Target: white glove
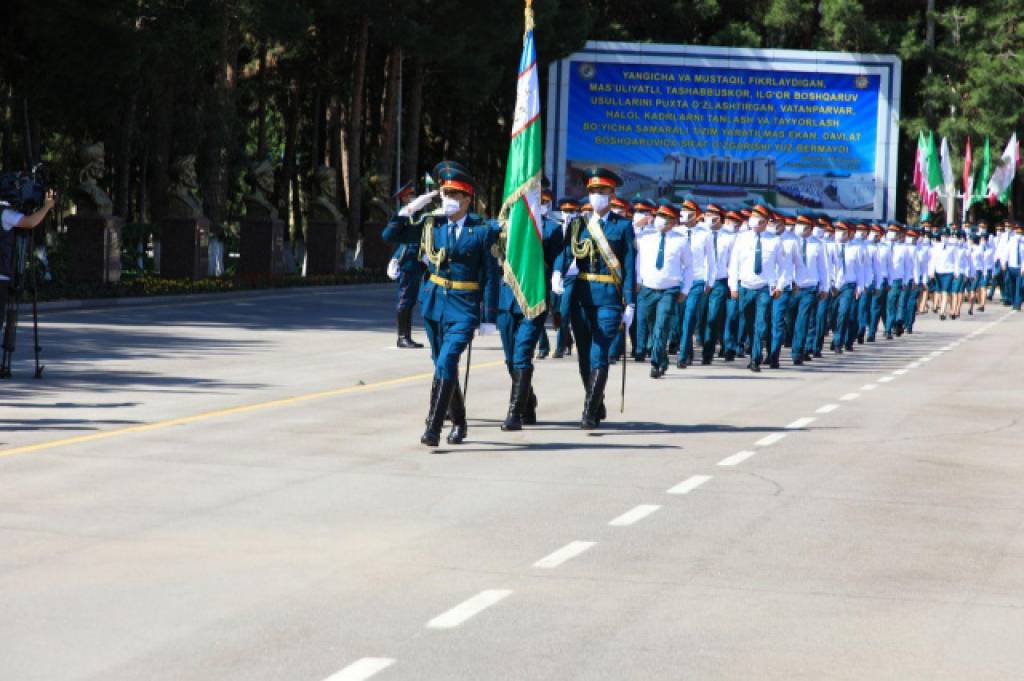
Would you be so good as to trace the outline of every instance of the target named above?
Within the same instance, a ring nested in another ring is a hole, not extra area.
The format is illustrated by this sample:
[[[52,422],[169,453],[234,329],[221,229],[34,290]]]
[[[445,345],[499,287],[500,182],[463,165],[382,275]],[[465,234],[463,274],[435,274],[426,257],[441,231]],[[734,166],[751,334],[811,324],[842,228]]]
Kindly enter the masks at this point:
[[[399,215],[403,217],[410,217],[428,205],[434,197],[439,193],[435,190],[419,196],[411,201],[399,211]]]
[[[564,286],[561,272],[556,271],[552,273],[551,282],[552,292],[557,295],[564,295]]]
[[[635,305],[631,304],[625,307],[622,318],[622,322],[628,332],[633,321],[635,313]]]
[[[397,280],[400,275],[400,265],[398,259],[391,259],[387,266],[387,276],[393,281]]]
[[[497,333],[497,329],[496,324],[490,323],[481,323],[478,330],[478,335],[483,336],[493,335],[493,334]]]

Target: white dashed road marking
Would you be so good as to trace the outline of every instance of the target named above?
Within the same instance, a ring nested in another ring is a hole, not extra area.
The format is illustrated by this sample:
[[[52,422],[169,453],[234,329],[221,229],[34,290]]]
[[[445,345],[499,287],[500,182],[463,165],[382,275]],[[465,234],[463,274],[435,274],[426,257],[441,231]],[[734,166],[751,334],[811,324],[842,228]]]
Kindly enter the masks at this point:
[[[426,627],[432,629],[446,630],[455,628],[484,610],[496,604],[511,595],[512,590],[485,590],[431,620],[427,623]]]
[[[821,414],[827,414],[832,412],[838,409],[841,406],[837,404],[827,404],[816,410],[816,413]]]
[[[631,525],[661,509],[661,505],[653,505],[646,504],[639,505],[627,512],[609,522],[609,526],[617,526],[619,527]]]
[[[537,562],[532,566],[536,568],[549,569],[556,568],[593,547],[597,542],[585,541],[573,541]]]
[[[717,465],[726,467],[731,466],[735,466],[745,461],[756,454],[755,452],[750,450],[743,450],[720,461]]]
[[[785,426],[786,430],[796,430],[804,428],[814,422],[817,419],[814,417],[802,417]]]
[[[838,398],[842,401],[849,401],[857,399],[861,394],[854,392],[852,393],[848,393]]]
[[[755,443],[755,446],[764,447],[771,446],[786,437],[787,433],[781,432],[770,434],[762,438]]]
[[[695,475],[680,483],[668,490],[667,493],[676,495],[687,494],[711,479],[711,476],[703,475]]]
[[[324,681],[364,681],[394,664],[396,660],[389,658],[381,658],[367,657],[359,660],[330,676]]]

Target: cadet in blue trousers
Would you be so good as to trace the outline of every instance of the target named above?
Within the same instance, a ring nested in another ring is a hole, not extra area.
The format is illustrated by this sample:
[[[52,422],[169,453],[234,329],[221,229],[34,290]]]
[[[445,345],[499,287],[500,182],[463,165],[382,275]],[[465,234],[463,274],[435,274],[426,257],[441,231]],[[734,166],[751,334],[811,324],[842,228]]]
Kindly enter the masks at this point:
[[[587,185],[593,214],[587,219],[577,218],[570,226],[559,269],[552,276],[552,288],[557,293],[563,293],[563,279],[576,278],[571,290],[570,308],[572,328],[576,339],[580,372],[586,386],[586,394],[580,426],[585,429],[597,428],[605,416],[604,393],[607,380],[611,346],[620,329],[631,326],[635,310],[635,248],[632,222],[610,212],[610,200],[622,180],[614,173],[604,168],[591,168],[587,173]]]

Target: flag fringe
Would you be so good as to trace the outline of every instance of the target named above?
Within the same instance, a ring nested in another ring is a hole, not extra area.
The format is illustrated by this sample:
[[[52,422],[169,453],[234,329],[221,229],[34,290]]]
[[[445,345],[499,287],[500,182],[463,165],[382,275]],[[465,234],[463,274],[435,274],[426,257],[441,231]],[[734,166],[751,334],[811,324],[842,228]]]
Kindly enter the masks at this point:
[[[510,287],[516,301],[526,318],[532,320],[546,311],[547,307],[546,302],[546,298],[533,306],[528,306],[525,295],[506,258],[503,263],[503,277],[505,281]],[[545,290],[548,285],[545,281]]]

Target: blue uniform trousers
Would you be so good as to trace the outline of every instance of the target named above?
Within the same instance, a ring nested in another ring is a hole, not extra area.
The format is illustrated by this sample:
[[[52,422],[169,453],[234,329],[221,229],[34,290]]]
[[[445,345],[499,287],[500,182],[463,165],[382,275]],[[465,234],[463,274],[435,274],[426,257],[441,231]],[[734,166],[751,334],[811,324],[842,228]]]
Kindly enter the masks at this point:
[[[553,309],[559,310],[558,329],[556,335],[556,351],[565,352],[568,348],[572,340],[570,329],[570,304],[569,288],[564,295],[553,295],[554,300]]]
[[[498,312],[497,319],[497,327],[500,335],[506,363],[512,369],[527,369],[533,367],[533,356],[539,340],[544,334],[544,326],[547,316],[546,312],[531,320],[527,319],[521,313],[503,310]]]
[[[1014,310],[1020,310],[1022,302],[1021,281],[1021,268],[1008,267],[1005,272],[1005,279],[1007,292],[1006,297],[1010,302]]]
[[[574,291],[574,299],[570,307],[570,315],[573,334],[576,340],[578,361],[581,375],[585,383],[591,371],[608,367],[612,344],[620,329],[622,319],[623,309],[621,305],[598,306],[576,299],[576,293],[589,299],[589,293],[581,286],[579,291]]]
[[[417,301],[423,277],[424,268],[417,268],[411,271],[404,269],[400,270],[398,281],[397,311],[404,311],[412,308]]]
[[[700,319],[700,312],[705,303],[705,283],[702,279],[693,282],[685,300],[681,322],[680,335],[680,360],[691,362],[693,358],[693,350],[692,346],[694,334],[698,332],[698,326]]]
[[[828,322],[829,312],[831,305],[831,297],[830,295],[818,300],[815,308],[814,319],[814,339],[812,352],[821,353],[824,346],[824,340],[828,327]]]
[[[721,343],[724,350],[732,350],[732,331],[727,323],[727,309],[730,298],[727,279],[719,279],[713,285],[707,297],[707,316],[703,336],[703,358],[708,361],[713,357],[716,343]]]
[[[639,294],[638,303],[643,300],[643,320],[648,331],[650,340],[652,366],[662,369],[667,369],[669,364],[667,348],[673,306],[681,290],[677,287],[661,290],[642,287]]]
[[[637,297],[635,321],[636,333],[636,343],[634,350],[636,354],[651,352],[651,343],[653,336],[655,315],[656,309],[660,301],[660,296],[656,295],[660,291],[642,286]]]
[[[903,317],[905,325],[908,331],[912,332],[917,313],[917,308],[920,292],[920,287],[916,287],[911,291],[908,290],[904,307]]]
[[[902,322],[902,311],[900,303],[903,292],[903,284],[902,279],[896,279],[891,282],[887,303],[887,315],[885,325],[885,332],[887,335],[891,334],[893,326]]]
[[[461,355],[468,345],[472,338],[477,325],[475,321],[463,321],[453,322],[424,319],[424,324],[431,350],[431,355],[435,366],[434,377],[439,379],[454,380],[458,378],[458,366]]]
[[[793,294],[792,289],[780,290],[778,297],[772,300],[771,307],[771,335],[769,359],[776,362],[779,358],[784,339],[786,324],[786,319]]]
[[[759,289],[749,289],[741,286],[739,294],[739,313],[745,325],[751,332],[751,359],[756,365],[761,363],[763,345],[766,334],[772,300],[767,286]]]
[[[871,317],[871,302],[875,294],[875,286],[872,284],[867,286],[864,293],[858,301],[857,312],[857,336],[867,332]]]
[[[841,287],[837,300],[835,330],[833,336],[833,344],[837,349],[852,344],[852,333],[855,327],[856,297],[856,284],[848,283]]]
[[[875,339],[878,327],[882,317],[883,311],[886,307],[888,295],[888,281],[884,280],[882,285],[875,290],[871,300],[871,307],[870,320],[867,331],[867,338],[871,340]]]
[[[818,300],[817,296],[818,290],[814,287],[806,287],[795,292],[790,304],[791,308],[796,312],[793,329],[793,335],[791,349],[791,355],[794,360],[801,359],[806,352],[812,352],[815,338],[813,323]]]

